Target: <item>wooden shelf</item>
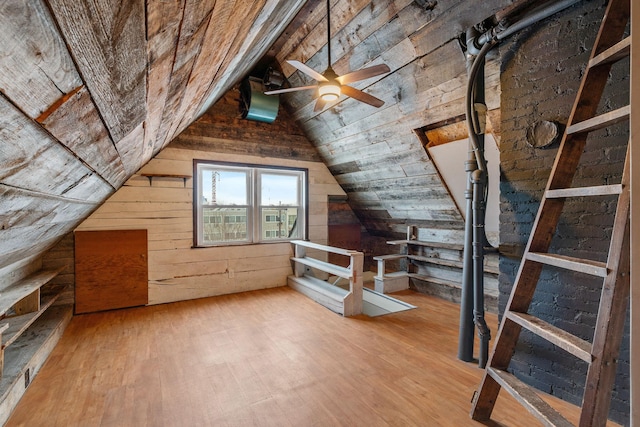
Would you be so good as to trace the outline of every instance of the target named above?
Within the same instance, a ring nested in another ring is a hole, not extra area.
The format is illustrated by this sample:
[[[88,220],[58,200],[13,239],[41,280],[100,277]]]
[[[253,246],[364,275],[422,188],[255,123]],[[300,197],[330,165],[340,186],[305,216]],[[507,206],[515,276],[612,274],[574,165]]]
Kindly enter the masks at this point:
[[[32,324],[53,304],[59,295],[59,291],[55,293],[51,293],[43,294],[40,310],[22,315],[8,317],[2,320],[7,323],[3,325],[6,326],[5,331],[2,335],[2,343],[1,348],[3,350],[10,345]]]
[[[170,178],[181,179],[183,180],[183,184],[186,188],[186,180],[192,177],[191,175],[172,174],[150,173],[143,173],[139,176],[143,176],[148,178],[150,187],[152,185],[152,181],[154,177],[165,178]]]
[[[0,377],[4,376],[5,354],[9,346],[21,337],[24,332],[47,311],[60,293],[61,287],[50,287],[44,291],[40,289],[58,275],[62,268],[54,270],[41,270],[3,289],[0,294],[0,337],[1,341],[0,350]]]
[[[8,287],[0,292],[0,316],[4,316],[17,303],[40,289],[45,284],[55,277],[60,271],[60,269],[56,270],[46,270],[38,272]]]
[[[423,241],[417,240],[396,240],[392,241],[387,241],[387,244],[394,245],[412,245],[428,247],[447,249],[456,250],[463,250],[463,245],[450,243],[438,242]]]

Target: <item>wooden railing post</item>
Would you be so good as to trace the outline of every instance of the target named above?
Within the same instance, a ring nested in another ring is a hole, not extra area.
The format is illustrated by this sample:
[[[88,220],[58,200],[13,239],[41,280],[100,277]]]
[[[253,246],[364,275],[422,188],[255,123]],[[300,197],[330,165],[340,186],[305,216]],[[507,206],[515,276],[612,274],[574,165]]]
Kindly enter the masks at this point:
[[[362,313],[363,297],[363,270],[364,254],[361,252],[352,252],[350,256],[351,260],[350,266],[351,266],[352,277],[350,280],[350,290],[353,296],[353,314],[358,314]]]

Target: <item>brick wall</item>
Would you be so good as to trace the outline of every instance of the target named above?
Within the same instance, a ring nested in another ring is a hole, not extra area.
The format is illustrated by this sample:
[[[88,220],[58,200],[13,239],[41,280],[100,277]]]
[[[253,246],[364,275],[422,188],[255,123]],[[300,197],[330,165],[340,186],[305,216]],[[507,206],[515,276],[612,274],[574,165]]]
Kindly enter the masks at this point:
[[[501,45],[502,69],[501,79],[502,91],[501,197],[500,234],[501,245],[522,250],[526,244],[558,148],[557,144],[545,149],[536,149],[527,144],[526,129],[536,121],[549,120],[566,124],[604,12],[604,0],[583,2],[515,36]],[[530,310],[532,314],[585,339],[592,340],[602,280],[545,267]],[[577,404],[581,402],[587,365],[546,342],[523,331],[511,367],[520,378],[544,391]],[[551,249],[564,254],[604,261],[607,253],[616,198],[592,200],[568,201]],[[627,124],[591,134],[582,161],[583,166],[574,179],[574,186],[619,183],[628,136]],[[610,415],[616,421],[629,424],[629,325],[627,320]],[[600,108],[604,112],[628,104],[629,62],[616,65]],[[517,259],[502,257],[500,263],[500,313],[504,310],[519,264]]]

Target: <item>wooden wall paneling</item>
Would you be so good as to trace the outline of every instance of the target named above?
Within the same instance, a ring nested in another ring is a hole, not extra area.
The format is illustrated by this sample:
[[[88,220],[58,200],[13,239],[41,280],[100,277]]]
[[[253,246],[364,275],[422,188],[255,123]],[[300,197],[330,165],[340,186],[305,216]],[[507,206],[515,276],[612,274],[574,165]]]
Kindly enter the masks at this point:
[[[82,200],[66,199],[62,197],[43,194],[0,184],[0,205],[2,209],[0,216],[3,230],[9,230],[14,227],[27,227],[34,224],[51,224],[67,222],[80,219],[89,211],[94,210],[97,203]]]
[[[189,83],[186,88],[184,98],[191,102],[181,104],[179,114],[170,135],[175,135],[177,130],[186,128],[193,119],[194,114],[202,103],[205,96],[216,77],[225,58],[231,53],[230,49],[233,42],[237,37],[238,33],[243,33],[242,29],[238,29],[238,22],[245,24],[252,23],[251,15],[252,11],[257,10],[260,4],[253,6],[248,3],[238,2],[229,0],[222,2],[217,2],[211,13],[210,25],[206,26],[206,33],[203,37],[201,51],[207,53],[197,57],[189,79]]]
[[[328,245],[341,248],[359,250],[361,249],[361,227],[359,223],[355,223],[353,224],[329,224],[328,229]],[[332,264],[348,267],[349,263],[349,258],[336,254],[330,253],[327,260]]]
[[[44,119],[41,123],[52,135],[90,166],[116,189],[120,187],[125,180],[125,170],[119,155],[96,109],[86,88],[82,87],[54,111]]]
[[[24,259],[28,259],[35,254],[39,255],[51,247],[65,234],[73,230],[77,222],[73,221],[68,223],[60,223],[51,225],[47,224],[43,225],[40,224],[22,229],[0,230],[0,234],[3,244],[0,253],[0,267],[6,266]]]
[[[145,138],[145,147],[155,154],[170,141],[158,136],[166,100],[177,47],[177,41],[184,8],[184,0],[172,2],[167,2],[159,0],[149,0],[147,4],[147,53],[149,66],[147,80],[147,114]]]
[[[73,229],[78,222],[95,208],[96,204],[80,200],[74,200],[40,194],[0,184],[0,222],[2,226],[0,230],[2,245],[0,245],[0,261],[4,266],[16,261],[22,256],[30,256],[32,251],[47,248],[54,243],[56,239]]]
[[[187,259],[182,262],[160,263],[154,260],[150,260],[149,281],[163,281],[177,278],[210,276],[220,274],[228,274],[228,260],[210,260],[197,262]]]
[[[194,110],[194,114],[188,113],[184,116],[193,118],[202,114],[211,103],[212,98],[218,98],[227,91],[243,77],[247,75],[281,32],[282,28],[289,22],[304,3],[304,0],[289,0],[285,2],[276,0],[266,0],[255,18],[254,25],[246,32],[246,36],[242,40],[236,39],[230,48],[232,55],[228,55],[220,67],[218,74],[198,110]],[[183,130],[188,125],[185,121],[179,130]]]
[[[171,159],[166,159],[158,157],[155,157],[148,162],[140,171],[140,173],[161,173],[179,175],[191,175],[193,172],[193,163],[188,161]]]
[[[126,172],[126,176],[131,176],[143,166],[150,158],[145,156],[150,155],[150,150],[146,149],[144,143],[145,139],[144,134],[145,130],[144,123],[141,123],[128,134],[116,142],[116,148],[119,153]]]
[[[433,49],[446,43],[463,33],[470,27],[492,16],[514,2],[511,0],[498,0],[487,2],[476,3],[463,0],[457,0],[445,3],[439,3],[433,11],[439,13],[429,24],[422,27],[410,36],[419,57],[429,53]],[[440,5],[444,9],[438,9]]]
[[[160,132],[162,124],[163,113],[168,94],[168,89],[173,66],[174,52],[166,52],[152,64],[149,71],[147,93],[148,105],[147,103],[148,113],[146,122],[145,143],[145,148],[152,151],[152,155],[157,154],[169,142],[164,134]],[[149,56],[153,56],[150,51]]]
[[[210,276],[184,277],[160,281],[151,281],[149,289],[149,304],[160,304],[169,302],[201,298],[213,295],[221,295],[259,289],[281,287],[286,281],[287,275],[291,274],[291,267],[275,268],[261,272],[261,279],[257,281],[255,272],[240,272],[230,279],[227,274],[222,274]]]
[[[285,63],[285,59],[296,59],[302,62],[306,61],[308,57],[297,56],[295,50],[305,44],[309,44],[308,35],[327,17],[326,5],[326,1],[318,0],[309,0],[305,4],[299,11],[298,15],[294,18],[284,30],[283,34],[269,50],[266,55],[274,58],[282,65],[285,78],[291,76],[297,69]],[[326,25],[324,30],[320,29],[314,31],[323,36],[319,40],[326,40]],[[331,4],[332,9],[339,0],[333,0]]]
[[[190,215],[182,218],[178,217],[167,218],[166,216],[157,218],[153,218],[153,222],[150,226],[149,233],[176,233],[181,232],[190,233],[192,229],[192,219]],[[108,225],[103,219],[95,218],[92,216],[83,222],[83,227],[94,229],[132,229],[138,227],[146,220],[152,220],[148,217],[138,218],[110,218]]]
[[[2,289],[29,276],[42,268],[42,259],[37,256],[30,256],[22,259],[14,263],[0,267],[0,289]]]
[[[168,91],[168,96],[161,126],[161,137],[167,140],[172,140],[181,119],[181,107],[187,87],[190,83],[194,65],[201,50],[208,27],[211,23],[212,11],[216,4],[215,0],[206,0],[198,2],[190,1],[185,2],[184,16],[181,23],[174,64]]]
[[[334,43],[340,51],[341,55],[332,56],[333,66],[338,74],[344,74],[380,62],[380,56],[383,52],[387,52],[400,43],[417,28],[427,22],[429,13],[413,2],[403,3],[397,6],[404,6],[390,17],[386,22],[381,19],[367,19],[366,15],[372,10],[366,7],[358,16],[367,22],[365,30],[357,31],[361,34],[361,38],[351,37],[347,32],[344,46],[340,37],[332,38],[332,47],[335,52]],[[326,46],[310,59],[307,65],[315,66],[326,63]],[[385,76],[379,76],[375,78],[353,84],[353,86],[361,89],[379,80]],[[344,30],[352,30],[347,26],[335,34],[339,37]],[[413,59],[409,57],[405,59]]]
[[[320,19],[314,27],[308,29],[304,28],[308,32],[305,36],[302,41],[294,45],[287,46],[294,49],[287,53],[283,50],[277,57],[282,66],[283,71],[287,77],[293,75],[297,70],[285,62],[286,59],[295,59],[307,64],[321,73],[324,71],[328,64],[326,63],[327,57],[326,49],[327,35],[327,22],[326,17],[327,13],[326,4],[320,4],[317,8]],[[369,0],[358,0],[347,2],[334,2],[331,6],[331,32],[333,40],[343,27],[351,21],[352,17],[371,4]],[[334,62],[338,57],[332,56]]]
[[[72,232],[66,234],[63,238],[56,242],[54,246],[47,250],[42,257],[42,269],[59,270],[58,275],[52,279],[49,283],[62,289],[54,304],[59,305],[67,304],[72,306],[74,302],[75,272],[74,271],[74,237]]]
[[[75,303],[75,314],[142,305],[146,305],[148,300],[147,234],[146,230],[112,230],[108,231],[75,231],[75,270],[76,274]]]
[[[4,2],[0,9],[0,43],[3,47],[3,53],[0,57],[0,91],[31,118],[36,118],[65,94],[82,84],[73,62],[46,6],[43,1],[30,1],[28,2]]]
[[[0,171],[0,183],[44,194],[62,195],[82,200],[97,201],[102,200],[112,192],[113,188],[106,182],[97,176],[62,145],[42,130],[40,126],[26,117],[4,98],[0,96],[0,152],[0,156],[3,160],[3,167]]]
[[[134,186],[123,186],[120,190],[113,195],[109,200],[111,202],[140,202],[144,203],[155,202],[166,202],[173,203],[177,202],[182,203],[192,203],[192,189],[188,188],[165,188],[161,191],[150,191],[150,188]]]
[[[49,3],[66,42],[72,50],[78,67],[113,139],[118,141],[126,136],[143,122],[146,116],[146,71],[147,61],[145,31],[145,5],[143,0],[134,0],[123,2],[114,2],[106,0],[91,2],[79,2],[75,0],[50,0]]]
[[[389,43],[396,44],[395,40],[384,32],[389,23],[399,20],[405,22],[404,16],[408,13],[415,19],[423,23],[427,21],[424,10],[418,7],[406,7],[416,4],[411,0],[397,0],[393,1],[383,0],[373,0],[368,7],[364,8],[343,27],[339,31],[333,32],[334,36],[332,42],[332,56],[336,69],[340,69],[342,73],[350,72],[362,67],[369,62],[371,58],[365,58],[361,55],[355,54],[356,48],[368,39],[372,40],[371,35],[381,30],[385,34],[379,38],[381,43]],[[403,31],[412,31],[413,25],[405,25]],[[352,51],[354,60],[350,60],[349,56]]]
[[[404,6],[397,15],[391,21],[367,20],[366,29],[358,30],[359,34],[370,34],[362,39],[355,39],[346,35],[346,44],[341,46],[342,58],[332,56],[336,71],[341,74],[378,63],[385,61],[394,74],[416,58],[415,49],[406,44],[407,36],[424,24],[429,14],[412,3],[407,4],[403,3],[397,6]],[[308,61],[307,65],[317,68],[324,69],[326,60],[326,47],[319,51]],[[314,116],[319,113],[313,112],[313,100],[309,97],[293,96],[293,106],[297,109],[302,109],[303,105],[296,105],[296,99],[306,100],[304,108],[307,117]],[[388,75],[382,75],[351,85],[361,90],[367,88],[370,93],[375,83],[388,77]],[[358,16],[359,20],[371,13],[367,7]],[[412,79],[412,74],[408,74],[408,79],[405,85]],[[387,87],[396,88],[401,87],[396,85],[391,85]],[[416,14],[424,19],[416,19]],[[346,26],[338,34],[348,29]],[[341,43],[339,39],[331,43]],[[346,102],[343,98],[338,104]],[[407,93],[412,93],[411,89],[407,89]],[[375,96],[382,95],[371,92]]]

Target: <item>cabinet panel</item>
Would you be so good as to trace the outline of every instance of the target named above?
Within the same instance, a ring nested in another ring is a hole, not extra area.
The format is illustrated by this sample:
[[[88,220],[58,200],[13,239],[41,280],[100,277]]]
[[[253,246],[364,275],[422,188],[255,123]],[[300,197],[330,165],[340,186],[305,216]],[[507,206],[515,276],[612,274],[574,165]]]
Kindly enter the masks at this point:
[[[148,303],[148,268],[147,245],[147,230],[110,230],[106,231],[75,231],[75,314],[144,305]]]

